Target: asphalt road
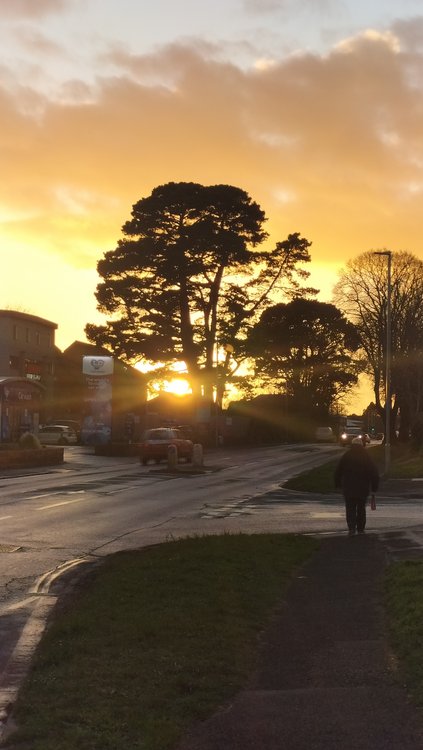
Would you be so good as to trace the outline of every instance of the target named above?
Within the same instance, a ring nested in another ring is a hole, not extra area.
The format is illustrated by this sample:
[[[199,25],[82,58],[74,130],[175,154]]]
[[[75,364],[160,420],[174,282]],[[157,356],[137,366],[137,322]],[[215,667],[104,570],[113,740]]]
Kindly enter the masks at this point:
[[[54,605],[62,582],[67,582],[71,573],[116,551],[145,546],[192,534],[232,532],[281,532],[335,534],[346,529],[341,495],[313,496],[286,491],[281,485],[289,478],[342,452],[337,445],[289,445],[247,449],[216,450],[206,454],[204,474],[187,473],[182,463],[177,475],[168,472],[165,465],[142,467],[137,458],[109,458],[94,456],[92,448],[70,447],[65,450],[65,463],[60,467],[4,472],[0,476],[0,721],[6,717],[28,664],[28,660],[43,631],[46,618]],[[423,484],[416,484],[405,498],[399,490],[379,494],[377,511],[368,513],[368,529],[376,531],[392,541],[393,551],[402,549],[406,532],[408,549],[423,545],[422,516]]]
[[[184,464],[177,476],[167,473],[165,465],[142,467],[137,458],[106,458],[93,455],[93,448],[67,447],[63,466],[46,469],[4,473],[0,477],[0,605],[4,606],[25,596],[40,577],[76,559],[98,557],[121,549],[143,546],[173,537],[196,533],[244,532],[274,530],[301,533],[331,533],[345,529],[343,502],[340,495],[322,496],[303,495],[284,490],[281,486],[290,477],[341,452],[336,445],[290,445],[249,449],[220,450],[206,454],[204,475],[184,474]],[[377,512],[368,512],[368,528],[379,531],[416,526],[423,520],[419,492],[422,482],[413,497],[379,495]]]

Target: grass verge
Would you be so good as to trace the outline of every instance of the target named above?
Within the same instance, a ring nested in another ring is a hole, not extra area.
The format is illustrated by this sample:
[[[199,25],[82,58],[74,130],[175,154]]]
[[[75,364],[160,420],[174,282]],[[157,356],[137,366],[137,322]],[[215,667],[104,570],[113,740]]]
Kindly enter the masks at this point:
[[[385,597],[391,642],[393,649],[399,660],[401,676],[405,682],[417,704],[423,707],[423,561],[407,561],[392,565],[388,571],[385,583]]]
[[[290,478],[283,486],[289,489],[299,491],[312,492],[325,494],[339,492],[335,488],[333,479],[335,468],[340,458],[340,454],[337,458],[306,471],[295,477]]]
[[[337,458],[309,470],[288,480],[284,485],[288,489],[326,494],[340,492],[334,488],[333,475],[341,454]],[[411,450],[409,445],[396,445],[391,447],[391,463],[388,477],[399,479],[412,479],[418,477],[423,477],[423,455],[417,454]],[[368,448],[373,459],[379,467],[381,473],[383,472],[385,456],[383,446],[376,445]]]
[[[165,750],[172,747],[193,722],[204,719],[242,687],[255,665],[258,646],[258,634],[267,624],[295,570],[316,550],[317,542],[311,538],[292,535],[257,534],[195,537],[168,543],[143,550],[120,553],[111,557],[86,580],[56,615],[37,650],[31,673],[21,691],[14,714],[18,730],[7,739],[7,747],[30,748],[34,750],[120,750]]]

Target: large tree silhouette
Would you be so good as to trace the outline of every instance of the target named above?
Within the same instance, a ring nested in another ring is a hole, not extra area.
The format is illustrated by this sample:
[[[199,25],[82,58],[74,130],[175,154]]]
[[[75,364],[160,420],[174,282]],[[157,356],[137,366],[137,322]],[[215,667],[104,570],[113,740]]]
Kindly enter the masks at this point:
[[[104,326],[86,325],[88,339],[108,348],[117,355],[131,361],[142,359],[168,366],[183,360],[194,393],[210,395],[216,380],[217,348],[230,343],[236,354],[237,342],[244,340],[249,327],[274,294],[294,292],[308,273],[300,265],[309,262],[309,241],[294,233],[270,250],[261,247],[268,234],[264,230],[265,214],[243,189],[227,185],[204,186],[194,183],[170,183],[156,188],[133,206],[132,217],[123,227],[123,236],[114,250],[107,252],[97,265],[101,279],[96,292],[99,310],[111,316]],[[219,367],[220,378],[224,380],[230,367],[230,355],[229,351]]]
[[[360,364],[353,356],[360,344],[355,326],[348,322],[340,310],[333,305],[309,299],[297,298],[286,304],[278,304],[267,309],[251,331],[248,342],[250,353],[254,359],[256,375],[267,389],[290,396],[300,410],[315,410],[326,415],[357,381]]]

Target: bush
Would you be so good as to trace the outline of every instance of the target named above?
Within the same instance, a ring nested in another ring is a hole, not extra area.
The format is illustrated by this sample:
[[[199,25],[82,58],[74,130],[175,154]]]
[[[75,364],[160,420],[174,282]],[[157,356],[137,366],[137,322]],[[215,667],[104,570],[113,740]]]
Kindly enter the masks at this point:
[[[42,447],[40,442],[38,438],[33,434],[29,432],[26,432],[21,435],[18,442],[19,448],[24,449],[39,449]]]

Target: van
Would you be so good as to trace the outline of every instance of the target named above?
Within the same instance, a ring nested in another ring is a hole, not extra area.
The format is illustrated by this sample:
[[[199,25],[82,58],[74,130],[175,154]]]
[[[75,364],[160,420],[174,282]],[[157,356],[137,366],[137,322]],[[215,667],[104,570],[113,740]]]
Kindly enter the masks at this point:
[[[329,427],[318,427],[316,430],[315,437],[316,441],[321,442],[334,442],[334,434],[332,428],[328,426]]]

